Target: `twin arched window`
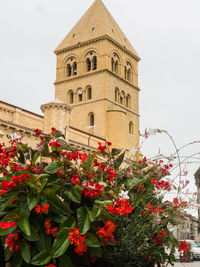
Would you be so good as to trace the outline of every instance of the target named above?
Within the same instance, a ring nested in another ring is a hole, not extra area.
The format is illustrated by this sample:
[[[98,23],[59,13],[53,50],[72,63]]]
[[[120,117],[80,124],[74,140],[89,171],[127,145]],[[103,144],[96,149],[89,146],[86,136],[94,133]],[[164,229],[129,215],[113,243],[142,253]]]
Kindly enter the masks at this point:
[[[115,88],[115,101],[121,104],[122,105],[126,106],[127,108],[131,108],[131,98],[130,94],[128,94],[126,95],[124,91],[119,92],[119,89],[117,88]]]
[[[81,102],[85,99],[90,100],[92,99],[92,90],[91,86],[88,86],[83,92],[82,88],[78,88],[74,94],[73,90],[69,90],[68,92],[68,96],[67,101],[69,104],[72,104],[76,102]]]
[[[132,67],[129,61],[126,61],[126,64],[124,70],[124,78],[129,81],[131,82],[132,80]]]
[[[87,72],[91,71],[92,70],[96,70],[97,68],[97,59],[96,52],[94,51],[89,51],[86,55],[86,68]]]
[[[71,57],[67,60],[66,65],[66,71],[67,73],[66,72],[67,75],[65,76],[69,77],[73,75],[73,76],[77,75],[77,64],[76,59],[75,57]]]
[[[111,67],[113,72],[118,73],[119,71],[119,62],[120,60],[118,55],[116,55],[118,54],[114,52],[112,58],[111,63]]]

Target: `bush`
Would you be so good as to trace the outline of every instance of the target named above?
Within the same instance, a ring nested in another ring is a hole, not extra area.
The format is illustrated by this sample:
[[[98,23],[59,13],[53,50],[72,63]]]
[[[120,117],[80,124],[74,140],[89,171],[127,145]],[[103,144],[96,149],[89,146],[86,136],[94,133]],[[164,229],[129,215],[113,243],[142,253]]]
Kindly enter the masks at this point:
[[[50,267],[83,266],[153,266],[155,262],[174,262],[174,250],[179,244],[168,229],[168,225],[176,225],[181,212],[180,210],[184,203],[180,203],[175,198],[174,203],[168,202],[164,204],[158,194],[162,190],[171,190],[171,184],[162,178],[168,175],[170,166],[161,164],[154,164],[150,169],[145,158],[139,162],[131,161],[128,167],[121,168],[125,154],[119,149],[109,149],[111,143],[107,142],[103,145],[99,143],[98,152],[87,154],[79,151],[74,147],[70,147],[64,140],[62,133],[52,127],[52,134],[44,135],[38,129],[34,133],[42,140],[35,150],[18,140],[11,141],[11,147],[0,146],[0,169],[1,173],[0,208],[0,235],[5,251],[5,260],[11,263],[13,267],[24,266],[46,266]],[[166,248],[170,248],[170,253],[166,253]]]

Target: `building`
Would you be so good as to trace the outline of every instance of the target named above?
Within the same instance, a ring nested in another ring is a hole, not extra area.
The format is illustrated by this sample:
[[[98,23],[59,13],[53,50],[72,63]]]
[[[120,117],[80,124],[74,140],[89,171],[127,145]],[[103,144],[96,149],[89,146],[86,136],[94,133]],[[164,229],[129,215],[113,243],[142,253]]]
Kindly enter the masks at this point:
[[[197,187],[197,203],[199,206],[200,202],[200,166],[199,169],[195,172],[194,176],[195,180],[195,183]],[[200,235],[200,208],[198,205],[198,232]]]
[[[111,15],[101,0],[96,0],[58,46],[55,51],[57,59],[55,89],[55,98],[52,102],[44,104],[40,106],[45,116],[41,116],[20,108],[0,101],[0,134],[4,139],[6,135],[14,132],[26,134],[26,138],[31,144],[35,144],[37,140],[33,133],[33,128],[40,128],[47,134],[52,126],[64,132],[68,142],[76,143],[89,149],[96,147],[98,142],[111,141],[114,147],[119,148],[124,148],[128,151],[139,146],[139,98],[138,77],[138,63],[140,59],[136,52]]]

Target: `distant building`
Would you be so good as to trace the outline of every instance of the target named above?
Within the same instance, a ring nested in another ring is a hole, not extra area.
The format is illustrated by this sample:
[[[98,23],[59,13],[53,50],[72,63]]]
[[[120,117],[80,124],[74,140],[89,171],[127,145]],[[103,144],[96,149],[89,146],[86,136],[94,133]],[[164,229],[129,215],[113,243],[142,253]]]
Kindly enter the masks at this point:
[[[90,149],[96,148],[99,142],[103,142],[106,140],[112,141],[113,147],[126,149],[128,153],[133,149],[139,146],[139,100],[138,73],[138,63],[140,59],[137,53],[109,12],[101,0],[95,0],[93,4],[81,18],[55,50],[57,58],[55,89],[55,99],[51,102],[41,106],[44,116],[37,115],[31,112],[4,102],[0,101],[0,135],[5,140],[5,135],[15,132],[22,135],[27,134],[26,138],[30,145],[37,143],[37,139],[33,133],[34,128],[42,129],[46,133],[50,132],[52,126],[65,133],[66,139],[68,141]]]
[[[189,214],[183,214],[183,218],[181,219],[180,217],[180,223],[175,227],[173,228],[172,226],[171,230],[176,238],[179,240],[183,240],[188,239],[196,240],[198,236],[198,219],[193,216]]]

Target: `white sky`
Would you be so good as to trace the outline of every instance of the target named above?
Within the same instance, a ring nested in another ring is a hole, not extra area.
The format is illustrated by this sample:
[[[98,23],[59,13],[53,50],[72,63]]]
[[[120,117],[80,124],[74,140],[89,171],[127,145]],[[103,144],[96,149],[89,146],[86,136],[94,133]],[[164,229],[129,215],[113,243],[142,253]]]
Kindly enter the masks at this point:
[[[139,83],[141,90],[140,97],[141,133],[146,128],[155,128],[166,129],[174,138],[178,147],[195,140],[200,140],[200,43],[200,0],[104,0],[105,4],[128,38],[142,59],[139,65]],[[54,99],[54,84],[56,69],[56,58],[53,51],[81,16],[93,2],[93,0],[0,0],[0,84],[1,100],[8,102],[41,114],[40,105]],[[146,141],[143,147],[143,153],[148,156],[155,155],[159,147],[163,153],[173,153],[173,147],[165,136],[156,136]],[[196,160],[197,164],[186,167],[190,175],[186,178],[191,180],[191,186],[194,171],[200,166],[200,161]],[[197,144],[190,149],[183,151],[182,157],[193,153],[200,152],[200,145]]]

